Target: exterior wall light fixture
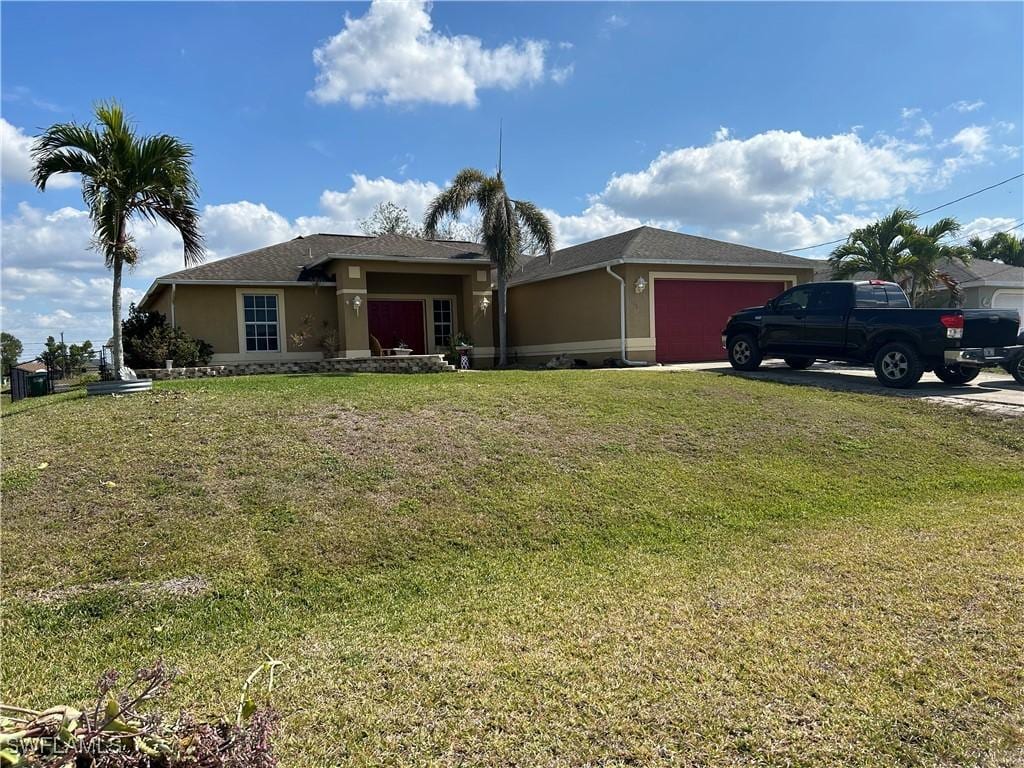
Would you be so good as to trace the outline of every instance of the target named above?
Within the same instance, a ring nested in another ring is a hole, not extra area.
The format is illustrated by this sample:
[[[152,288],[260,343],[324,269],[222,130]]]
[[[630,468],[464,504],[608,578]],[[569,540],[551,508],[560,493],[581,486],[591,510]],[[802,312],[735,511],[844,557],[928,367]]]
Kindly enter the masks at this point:
[[[362,304],[361,296],[357,294],[350,299],[350,303],[355,314],[358,315]]]
[[[637,294],[641,294],[646,290],[647,282],[643,276],[637,278],[634,284],[635,291]]]
[[[490,301],[488,297],[483,297],[480,301],[479,305],[481,312],[486,313],[490,305]]]

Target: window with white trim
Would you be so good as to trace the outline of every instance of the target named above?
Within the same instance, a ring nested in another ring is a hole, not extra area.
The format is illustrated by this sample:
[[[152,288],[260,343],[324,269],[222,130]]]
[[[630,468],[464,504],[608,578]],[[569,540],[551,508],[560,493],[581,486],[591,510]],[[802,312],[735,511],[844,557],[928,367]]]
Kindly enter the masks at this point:
[[[245,335],[245,347],[247,352],[260,351],[279,351],[279,317],[278,296],[273,294],[243,294],[244,327]]]
[[[453,327],[452,300],[448,299],[433,299],[432,303],[433,313],[433,333],[435,349],[447,349],[452,341]]]

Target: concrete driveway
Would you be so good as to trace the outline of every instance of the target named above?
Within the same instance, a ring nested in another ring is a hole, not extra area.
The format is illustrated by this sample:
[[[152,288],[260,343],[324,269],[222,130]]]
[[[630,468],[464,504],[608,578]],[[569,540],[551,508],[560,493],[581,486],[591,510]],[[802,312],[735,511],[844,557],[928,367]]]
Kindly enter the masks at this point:
[[[660,366],[660,370],[698,370],[791,384],[862,393],[879,396],[912,398],[945,405],[973,408],[1007,416],[1024,417],[1024,387],[1016,383],[1009,374],[999,368],[987,369],[968,385],[956,387],[943,383],[932,374],[926,373],[915,387],[907,390],[885,388],[877,382],[872,369],[860,367],[821,363],[802,371],[791,370],[780,361],[765,361],[759,370],[752,372],[734,371],[727,362],[692,363]]]

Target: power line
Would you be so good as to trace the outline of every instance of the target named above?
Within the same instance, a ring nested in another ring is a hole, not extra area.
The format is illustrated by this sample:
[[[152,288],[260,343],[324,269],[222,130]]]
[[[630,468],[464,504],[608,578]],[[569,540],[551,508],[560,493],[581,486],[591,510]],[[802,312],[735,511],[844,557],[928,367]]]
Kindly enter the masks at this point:
[[[952,205],[1020,178],[1024,177],[1024,173],[1020,173],[989,186],[977,190],[953,200],[915,214],[916,218]],[[839,239],[808,246],[780,251],[783,253],[792,253],[845,242],[848,238],[844,237]]]
[[[959,242],[983,235],[991,232],[996,234],[1007,233],[1024,226],[1024,221],[1021,221],[1013,226],[1006,229],[1000,229],[1006,225],[1001,224],[984,229],[970,232],[954,238],[951,242]],[[1001,230],[998,232],[995,230]]]

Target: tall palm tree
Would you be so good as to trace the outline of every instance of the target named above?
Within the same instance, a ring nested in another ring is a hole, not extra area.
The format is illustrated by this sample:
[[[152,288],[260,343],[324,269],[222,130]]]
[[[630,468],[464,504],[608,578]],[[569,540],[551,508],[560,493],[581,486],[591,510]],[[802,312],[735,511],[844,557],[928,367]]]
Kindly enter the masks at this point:
[[[967,245],[972,257],[1019,267],[1024,267],[1024,240],[1009,232],[999,232],[986,239],[976,236],[970,238]]]
[[[121,322],[121,287],[123,266],[137,263],[139,255],[128,226],[135,217],[152,222],[162,221],[172,226],[182,237],[185,267],[200,263],[205,257],[197,207],[198,187],[191,170],[192,148],[177,138],[165,134],[139,136],[120,105],[113,101],[96,105],[95,112],[97,124],[60,123],[51,126],[37,139],[33,149],[33,181],[40,190],[45,190],[48,179],[57,173],[76,173],[82,176],[82,193],[93,223],[94,247],[103,254],[106,265],[113,273],[112,309],[113,331],[112,363],[115,374],[119,376],[123,361]]]
[[[484,252],[495,268],[497,274],[499,327],[499,365],[507,365],[507,284],[524,251],[530,249],[550,259],[554,246],[553,226],[541,210],[532,202],[510,199],[499,170],[493,177],[471,167],[459,172],[450,185],[433,199],[427,209],[424,221],[424,233],[427,238],[434,238],[443,221],[456,217],[470,206],[475,206],[481,214],[481,229]]]
[[[896,208],[893,212],[877,221],[851,232],[845,242],[834,249],[829,259],[835,279],[848,279],[861,272],[871,273],[881,280],[896,281],[907,274],[913,257],[910,248],[910,240],[917,231],[914,225],[915,214],[907,209]]]

